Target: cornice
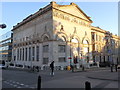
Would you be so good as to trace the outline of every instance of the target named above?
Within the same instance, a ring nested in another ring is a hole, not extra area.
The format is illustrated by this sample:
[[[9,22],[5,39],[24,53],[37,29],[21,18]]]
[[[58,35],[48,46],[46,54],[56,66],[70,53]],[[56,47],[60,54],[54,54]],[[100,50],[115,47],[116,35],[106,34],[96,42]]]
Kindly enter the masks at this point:
[[[97,31],[105,34],[109,31],[107,31],[102,29],[98,27],[91,26],[91,30]],[[114,35],[112,35],[113,38],[118,39],[120,40],[120,36]]]
[[[27,23],[41,15],[42,15],[47,12],[51,10],[52,10],[52,8],[51,4],[47,5],[46,7],[38,9],[40,10],[35,13],[30,15],[24,19],[23,20],[23,21],[19,23],[15,26],[14,25],[12,31],[13,31],[23,25]]]
[[[107,31],[100,28],[99,27],[91,26],[91,30],[97,31],[105,34]]]
[[[12,32],[13,31],[23,25],[27,23],[41,15],[42,15],[48,11],[53,9],[51,8],[54,8],[58,10],[58,9],[54,7],[61,7],[72,6],[76,6],[86,17],[87,19],[88,17],[89,22],[93,23],[92,22],[92,20],[90,20],[90,18],[79,8],[76,4],[72,3],[69,5],[59,5],[55,2],[54,1],[50,2],[50,4],[43,8],[40,8],[39,11],[38,11],[35,13],[30,15],[24,19],[22,19],[24,20],[19,23],[16,24],[18,25],[13,26]],[[69,13],[67,14],[69,14],[76,17],[81,19],[83,20],[85,20],[81,18],[76,16]],[[67,13],[66,11],[65,13]],[[85,21],[87,21],[86,19]],[[62,12],[63,12],[63,11],[62,10]]]

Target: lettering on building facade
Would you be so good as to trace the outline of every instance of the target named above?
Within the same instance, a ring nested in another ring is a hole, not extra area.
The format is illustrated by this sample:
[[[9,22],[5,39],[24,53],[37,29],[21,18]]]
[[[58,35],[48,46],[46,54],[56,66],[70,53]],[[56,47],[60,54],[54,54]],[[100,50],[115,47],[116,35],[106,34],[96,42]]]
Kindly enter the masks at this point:
[[[66,13],[60,12],[56,10],[53,12],[53,16],[66,20],[70,22],[76,23],[87,27],[90,27],[90,24],[86,24],[88,23],[84,21],[79,19],[80,18],[74,17],[70,16],[72,15],[67,15]]]

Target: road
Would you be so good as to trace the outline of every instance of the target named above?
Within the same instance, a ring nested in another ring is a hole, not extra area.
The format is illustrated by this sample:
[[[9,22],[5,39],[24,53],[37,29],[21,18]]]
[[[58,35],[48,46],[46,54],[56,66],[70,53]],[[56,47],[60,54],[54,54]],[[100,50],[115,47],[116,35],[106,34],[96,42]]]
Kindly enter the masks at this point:
[[[71,71],[55,71],[55,76],[53,77],[50,76],[50,72],[49,70],[37,72],[33,72],[25,70],[11,69],[5,69],[7,70],[2,70],[2,81],[1,79],[2,84],[2,88],[34,88],[32,89],[37,88],[37,80],[39,75],[41,76],[42,80],[41,79],[42,84],[42,88],[85,88],[85,82],[88,81],[91,83],[91,87],[94,88],[118,88],[118,72],[110,72],[110,70],[96,70],[92,71],[76,72],[72,73]]]

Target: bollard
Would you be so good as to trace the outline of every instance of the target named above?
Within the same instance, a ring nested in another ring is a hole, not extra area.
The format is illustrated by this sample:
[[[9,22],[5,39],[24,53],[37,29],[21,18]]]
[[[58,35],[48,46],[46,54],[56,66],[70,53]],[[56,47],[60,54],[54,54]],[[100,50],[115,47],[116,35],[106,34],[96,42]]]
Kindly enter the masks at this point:
[[[90,82],[86,81],[85,84],[85,90],[91,90],[91,86]]]
[[[41,76],[39,74],[38,79],[38,81],[37,90],[41,90]]]
[[[84,66],[82,66],[82,71],[84,71]]]
[[[115,69],[117,73],[117,65],[115,65]]]
[[[113,66],[111,64],[111,72],[113,72]]]

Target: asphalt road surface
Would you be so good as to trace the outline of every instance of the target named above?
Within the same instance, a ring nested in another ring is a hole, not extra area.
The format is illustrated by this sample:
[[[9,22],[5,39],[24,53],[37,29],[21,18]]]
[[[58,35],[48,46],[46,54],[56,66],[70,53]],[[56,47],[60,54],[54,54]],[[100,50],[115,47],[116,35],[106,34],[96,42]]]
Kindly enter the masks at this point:
[[[30,88],[32,89],[37,88],[37,82],[39,74],[41,77],[41,87],[44,88],[85,88],[85,82],[88,81],[91,83],[91,87],[94,88],[118,88],[118,72],[110,72],[110,70],[109,69],[103,70],[97,70],[91,71],[93,70],[81,72],[76,72],[72,73],[71,71],[55,71],[55,75],[53,76],[54,77],[50,76],[50,72],[49,70],[37,72],[32,72],[28,70],[12,69],[5,69],[7,70],[2,70],[2,78],[0,78],[0,82],[2,82],[2,88]]]

